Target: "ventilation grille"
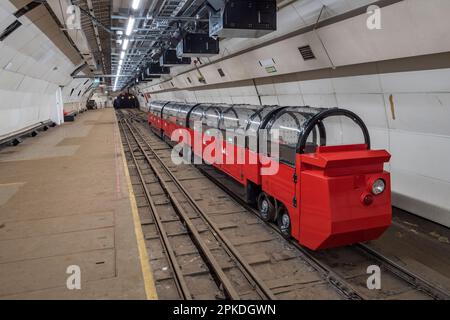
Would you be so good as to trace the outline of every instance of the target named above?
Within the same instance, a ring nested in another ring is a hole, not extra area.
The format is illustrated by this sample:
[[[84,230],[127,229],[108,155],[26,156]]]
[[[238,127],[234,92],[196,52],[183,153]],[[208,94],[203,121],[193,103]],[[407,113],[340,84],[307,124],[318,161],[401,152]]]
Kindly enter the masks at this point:
[[[16,20],[5,29],[0,35],[0,41],[2,41],[4,40],[12,33],[23,24],[17,20]]]
[[[310,46],[308,44],[307,46],[299,47],[298,50],[299,50],[302,57],[305,61],[310,60],[316,59],[316,58]]]
[[[220,68],[216,70],[218,71],[218,72],[221,77],[225,77],[225,74],[221,68]]]

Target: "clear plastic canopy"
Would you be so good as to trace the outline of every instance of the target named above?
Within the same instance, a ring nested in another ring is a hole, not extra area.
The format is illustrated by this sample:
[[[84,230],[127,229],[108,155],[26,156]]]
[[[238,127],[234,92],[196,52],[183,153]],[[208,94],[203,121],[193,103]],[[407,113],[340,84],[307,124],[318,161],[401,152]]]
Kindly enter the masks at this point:
[[[219,130],[226,134],[233,133],[233,137],[243,137],[243,139],[231,140],[254,151],[268,155],[290,165],[295,165],[296,153],[309,153],[316,152],[318,146],[325,146],[359,144],[366,144],[370,149],[370,138],[366,127],[361,119],[351,111],[335,108],[329,109],[305,107],[291,107],[215,104],[202,104],[154,101],[152,105],[152,111],[157,112],[163,108],[163,117],[167,120],[194,129],[194,124],[200,124],[204,133],[208,135],[215,134],[213,129]]]
[[[160,117],[161,115],[161,111],[164,106],[170,102],[166,101],[153,101],[151,102],[150,103],[150,107],[149,112],[156,116]]]
[[[357,144],[365,144],[370,148],[370,141],[367,129],[362,120],[353,113],[347,110],[335,108],[331,109],[324,109],[304,107],[284,108],[268,121],[267,125],[269,141],[272,147],[278,146],[278,153],[268,147],[268,153],[279,160],[288,164],[295,164],[296,153],[311,153],[316,152],[318,146],[324,146],[348,145]]]

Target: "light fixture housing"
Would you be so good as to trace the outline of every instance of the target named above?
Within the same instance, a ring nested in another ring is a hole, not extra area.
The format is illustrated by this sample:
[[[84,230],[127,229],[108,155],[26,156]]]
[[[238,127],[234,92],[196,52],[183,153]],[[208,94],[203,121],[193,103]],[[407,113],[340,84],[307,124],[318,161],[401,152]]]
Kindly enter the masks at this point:
[[[386,188],[386,184],[384,180],[382,179],[377,179],[373,182],[371,190],[374,195],[378,195],[384,192],[385,188]]]

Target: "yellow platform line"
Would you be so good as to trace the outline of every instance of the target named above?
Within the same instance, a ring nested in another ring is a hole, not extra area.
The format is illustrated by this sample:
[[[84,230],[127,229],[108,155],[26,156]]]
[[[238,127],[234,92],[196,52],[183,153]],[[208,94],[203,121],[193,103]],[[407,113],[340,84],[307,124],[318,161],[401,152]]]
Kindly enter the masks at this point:
[[[150,300],[158,300],[157,293],[153,276],[153,272],[150,265],[148,256],[141,225],[141,221],[139,215],[136,201],[129,173],[125,155],[122,143],[120,143],[121,155],[123,162],[124,169],[126,181],[128,188],[131,208],[134,224],[135,233],[138,247],[140,262],[144,281],[144,285],[147,299]],[[119,132],[119,140],[121,139]]]

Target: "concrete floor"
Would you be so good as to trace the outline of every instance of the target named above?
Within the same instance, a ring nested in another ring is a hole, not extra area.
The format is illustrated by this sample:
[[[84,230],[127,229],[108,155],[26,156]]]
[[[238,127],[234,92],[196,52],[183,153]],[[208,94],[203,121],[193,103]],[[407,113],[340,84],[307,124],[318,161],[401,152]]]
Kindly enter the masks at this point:
[[[0,299],[56,299],[102,298],[145,299],[146,295],[138,249],[127,181],[124,171],[119,134],[113,109],[102,109],[78,115],[74,122],[51,129],[35,138],[29,138],[17,147],[10,147],[0,150]],[[69,276],[66,272],[69,265],[78,265],[81,270],[81,290],[69,290],[65,284]]]

